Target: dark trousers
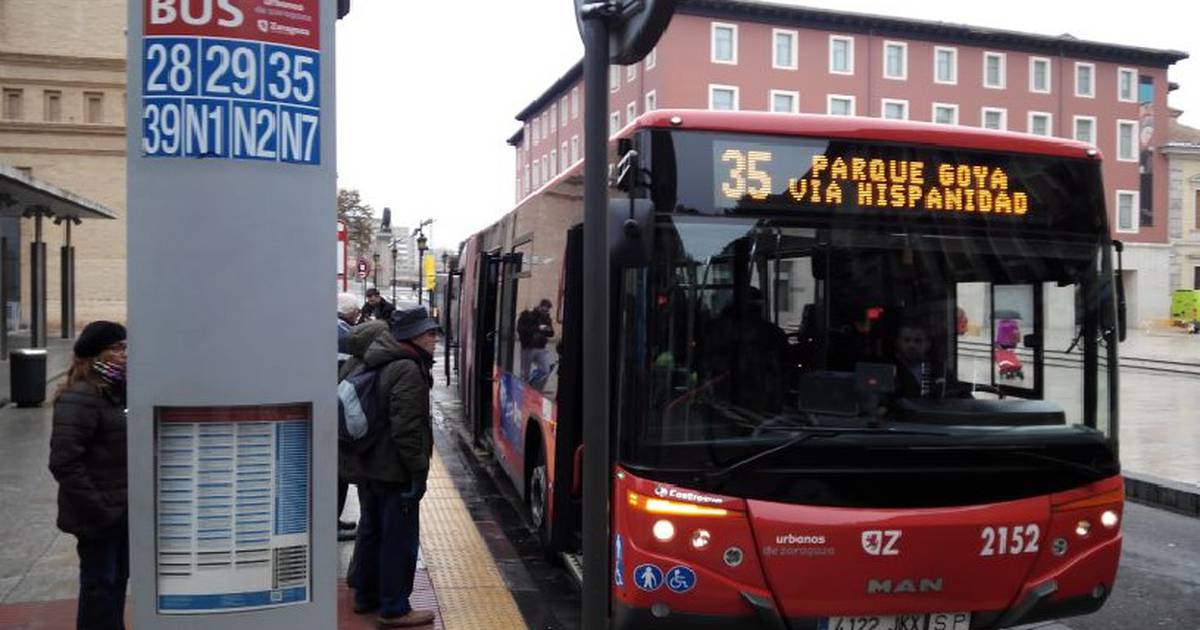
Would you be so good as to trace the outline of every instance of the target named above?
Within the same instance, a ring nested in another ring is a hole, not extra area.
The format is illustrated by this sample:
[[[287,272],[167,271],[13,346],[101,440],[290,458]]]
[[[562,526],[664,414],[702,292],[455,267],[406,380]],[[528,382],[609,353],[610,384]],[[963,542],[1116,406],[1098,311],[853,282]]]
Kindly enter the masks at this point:
[[[80,560],[80,585],[78,599],[77,630],[125,630],[124,610],[127,580],[129,575],[129,549],[127,532],[123,529],[109,536],[78,538],[77,549]]]
[[[419,547],[419,502],[424,493],[424,483],[415,486],[367,480],[357,485],[360,507],[360,514],[354,556],[353,586],[356,606],[367,610],[378,605],[380,617],[399,617],[412,610],[409,600],[412,591]]]

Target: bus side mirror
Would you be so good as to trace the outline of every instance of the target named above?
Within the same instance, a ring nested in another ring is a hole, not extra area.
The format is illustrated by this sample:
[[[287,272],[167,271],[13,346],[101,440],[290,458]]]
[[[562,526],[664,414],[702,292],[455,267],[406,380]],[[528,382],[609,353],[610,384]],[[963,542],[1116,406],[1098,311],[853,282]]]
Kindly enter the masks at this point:
[[[624,198],[610,200],[608,210],[608,241],[611,264],[616,268],[634,268],[647,266],[651,260],[653,237],[654,203],[647,199]]]
[[[1113,245],[1117,255],[1117,268],[1115,274],[1115,282],[1117,317],[1117,324],[1118,340],[1123,343],[1126,340],[1127,332],[1127,306],[1125,288],[1123,280],[1123,260],[1122,255],[1124,247],[1122,242],[1114,240]]]

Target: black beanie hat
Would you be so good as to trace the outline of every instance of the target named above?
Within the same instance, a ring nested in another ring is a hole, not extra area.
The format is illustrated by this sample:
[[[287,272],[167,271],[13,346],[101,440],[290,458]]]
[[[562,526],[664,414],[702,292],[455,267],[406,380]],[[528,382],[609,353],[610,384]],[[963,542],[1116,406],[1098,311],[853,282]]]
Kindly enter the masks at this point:
[[[117,343],[126,339],[126,328],[118,323],[100,320],[89,323],[81,332],[77,338],[73,350],[75,355],[80,358],[90,358],[98,356],[103,350]]]

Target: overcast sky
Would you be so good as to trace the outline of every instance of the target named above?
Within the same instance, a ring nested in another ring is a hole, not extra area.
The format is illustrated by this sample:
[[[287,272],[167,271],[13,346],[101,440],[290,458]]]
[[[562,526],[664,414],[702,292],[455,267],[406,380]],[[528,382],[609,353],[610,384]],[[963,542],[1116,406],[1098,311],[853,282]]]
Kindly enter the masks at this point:
[[[583,51],[570,0],[415,2],[411,0],[354,0],[351,14],[338,25],[338,186],[359,189],[365,202],[376,208],[391,207],[396,225],[415,226],[423,217],[436,219],[430,230],[432,246],[455,248],[462,239],[495,221],[513,206],[513,151],[504,141],[520,127],[513,117],[581,58]],[[1177,0],[1142,0],[1115,11],[1094,2],[1030,0],[995,2],[920,0],[903,4],[878,0],[783,1],[787,4],[931,20],[1052,35],[1068,33],[1080,39],[1184,51],[1200,57],[1195,21]],[[1200,128],[1200,60],[1193,58],[1171,66],[1169,78],[1181,87],[1168,98],[1171,106],[1184,109],[1183,122]]]

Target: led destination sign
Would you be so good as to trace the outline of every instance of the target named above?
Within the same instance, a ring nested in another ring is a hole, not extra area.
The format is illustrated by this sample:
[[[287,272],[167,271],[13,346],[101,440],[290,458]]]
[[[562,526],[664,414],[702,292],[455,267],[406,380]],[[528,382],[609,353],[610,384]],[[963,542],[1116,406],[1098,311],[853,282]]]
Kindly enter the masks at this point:
[[[830,151],[812,152],[801,146],[770,146],[716,142],[714,148],[716,196],[717,208],[734,204],[752,206],[764,201],[772,206],[840,207],[849,206],[921,212],[982,213],[1023,216],[1030,212],[1029,194],[1015,185],[1004,166],[960,159],[945,160],[877,157],[869,147],[854,147],[863,153],[852,155]]]

